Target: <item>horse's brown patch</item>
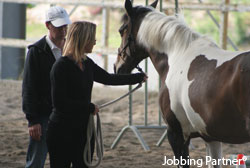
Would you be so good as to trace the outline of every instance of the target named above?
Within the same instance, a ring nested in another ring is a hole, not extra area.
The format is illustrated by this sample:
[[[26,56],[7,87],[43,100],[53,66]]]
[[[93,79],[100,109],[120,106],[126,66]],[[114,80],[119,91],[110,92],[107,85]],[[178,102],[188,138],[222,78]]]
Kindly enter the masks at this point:
[[[197,56],[191,64],[188,74],[188,80],[193,81],[189,88],[189,97],[192,107],[203,119],[207,126],[206,130],[210,137],[214,138],[216,140],[231,143],[242,143],[250,140],[249,124],[250,102],[249,104],[250,96],[250,53],[244,53],[231,60],[224,63],[220,66],[216,68],[217,60],[209,60],[203,55]]]

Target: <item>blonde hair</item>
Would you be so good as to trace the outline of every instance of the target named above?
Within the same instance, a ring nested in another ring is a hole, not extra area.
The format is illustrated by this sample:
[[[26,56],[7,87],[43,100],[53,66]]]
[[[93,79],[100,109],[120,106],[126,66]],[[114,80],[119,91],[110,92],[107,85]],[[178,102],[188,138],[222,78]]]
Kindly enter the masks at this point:
[[[65,44],[63,50],[63,56],[72,56],[76,63],[80,63],[82,59],[86,59],[85,50],[86,45],[87,45],[90,43],[95,41],[96,28],[96,24],[90,22],[82,21],[76,21],[78,22],[73,22],[70,26],[68,30],[66,39]]]

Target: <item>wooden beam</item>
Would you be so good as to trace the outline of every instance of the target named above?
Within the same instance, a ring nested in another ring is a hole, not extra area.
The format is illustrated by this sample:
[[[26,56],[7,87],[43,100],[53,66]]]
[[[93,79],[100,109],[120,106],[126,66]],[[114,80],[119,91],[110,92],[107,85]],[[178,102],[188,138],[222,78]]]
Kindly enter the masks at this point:
[[[33,43],[30,41],[18,39],[4,38],[0,38],[0,46],[9,47],[24,48],[25,48],[29,45]]]
[[[102,14],[103,18],[102,19],[103,22],[102,26],[103,24],[102,29],[102,47],[107,48],[109,44],[108,42],[109,38],[109,27],[110,13],[110,9],[108,8],[103,8],[102,10]],[[102,55],[104,58],[104,68],[107,72],[108,70],[108,55],[106,54],[102,54]]]
[[[27,47],[35,42],[36,41],[24,40],[20,39],[4,38],[0,38],[0,48],[1,46],[8,47],[23,48],[27,48]],[[95,53],[109,54],[117,54],[117,49],[111,48],[95,47],[93,51]]]
[[[222,10],[221,20],[220,33],[220,44],[223,49],[227,49],[227,42],[228,26],[228,10]],[[221,0],[223,1],[222,3],[226,5],[229,5],[230,4],[230,0]]]

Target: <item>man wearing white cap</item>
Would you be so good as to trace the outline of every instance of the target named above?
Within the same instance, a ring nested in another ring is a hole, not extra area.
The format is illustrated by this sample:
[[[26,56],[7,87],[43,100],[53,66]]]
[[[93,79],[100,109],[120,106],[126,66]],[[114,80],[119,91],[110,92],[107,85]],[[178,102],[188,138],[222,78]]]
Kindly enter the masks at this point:
[[[26,162],[26,168],[43,168],[47,155],[46,134],[48,119],[52,111],[51,93],[50,78],[50,71],[52,66],[57,59],[61,57],[66,34],[67,32],[67,27],[71,22],[67,13],[62,7],[56,6],[52,6],[46,13],[46,17],[45,24],[48,30],[48,35],[40,39],[40,40],[29,46],[24,68],[24,73],[22,89],[22,99],[23,97],[22,107],[28,121],[28,127],[30,138],[29,145],[27,153]]]

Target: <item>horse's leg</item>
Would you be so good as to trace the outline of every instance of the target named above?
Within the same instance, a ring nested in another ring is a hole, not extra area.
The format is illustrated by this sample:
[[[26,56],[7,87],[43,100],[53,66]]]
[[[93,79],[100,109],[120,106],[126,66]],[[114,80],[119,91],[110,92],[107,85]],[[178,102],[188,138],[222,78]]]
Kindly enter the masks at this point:
[[[171,146],[173,151],[176,158],[180,160],[181,156],[182,156],[183,159],[187,159],[189,154],[189,150],[188,148],[190,140],[186,141],[186,144],[184,138],[183,133],[180,122],[177,119],[170,107],[170,102],[168,89],[162,82],[162,86],[159,98],[159,104],[160,104],[164,120],[168,125],[167,134],[168,140]],[[182,167],[189,168],[189,165],[185,165]]]
[[[215,141],[211,141],[213,142],[206,142],[207,157],[208,156],[212,157],[210,158],[212,159],[216,159],[217,162],[219,158],[220,160],[222,157],[222,151],[221,142]],[[210,161],[208,167],[211,168],[214,166],[214,168],[221,168],[221,164],[219,165],[212,165],[212,164]]]
[[[171,127],[167,127],[169,128],[167,133],[168,139],[169,142],[173,150],[175,157],[180,161],[181,156],[183,157],[181,158],[187,161],[189,154],[189,147],[190,139],[189,139],[185,142],[182,132],[181,128],[177,129],[179,127],[175,127],[173,130]],[[187,164],[185,165],[180,166],[184,168],[189,168],[189,165]],[[178,123],[180,126],[179,122]],[[178,167],[180,167],[179,165]]]

